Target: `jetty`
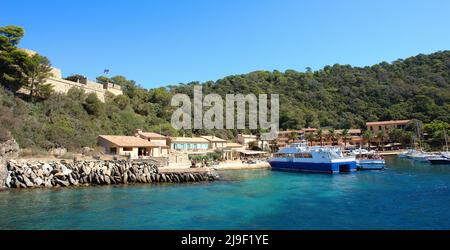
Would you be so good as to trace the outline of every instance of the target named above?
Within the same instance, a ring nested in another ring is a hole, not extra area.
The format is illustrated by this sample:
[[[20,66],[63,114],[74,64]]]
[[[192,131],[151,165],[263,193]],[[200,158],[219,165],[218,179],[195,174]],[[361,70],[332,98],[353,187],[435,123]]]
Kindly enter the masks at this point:
[[[177,183],[200,182],[209,182],[217,180],[219,177],[215,171],[208,169],[164,169],[150,162],[136,162],[123,160],[109,161],[95,160],[97,161],[84,161],[68,162],[63,160],[58,162],[31,162],[10,160],[7,165],[7,173],[5,183],[5,187],[11,188],[61,187],[78,186],[107,185],[131,184],[140,183]]]

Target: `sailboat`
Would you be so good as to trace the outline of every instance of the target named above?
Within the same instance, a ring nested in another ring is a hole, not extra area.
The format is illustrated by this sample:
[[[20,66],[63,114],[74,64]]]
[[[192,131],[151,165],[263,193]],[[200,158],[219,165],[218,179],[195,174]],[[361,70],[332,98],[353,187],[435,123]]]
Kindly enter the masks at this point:
[[[440,152],[440,154],[435,156],[428,157],[428,161],[432,164],[449,164],[450,166],[450,153],[448,150],[448,135],[446,130],[444,130],[444,136],[446,147],[445,145],[444,151]]]
[[[419,125],[417,121],[416,126],[417,136],[418,140],[419,150],[410,151],[407,155],[406,153],[406,158],[408,158],[417,161],[424,162],[428,162],[429,160],[427,159],[431,157],[434,155],[423,152],[421,145],[421,138],[419,130]]]

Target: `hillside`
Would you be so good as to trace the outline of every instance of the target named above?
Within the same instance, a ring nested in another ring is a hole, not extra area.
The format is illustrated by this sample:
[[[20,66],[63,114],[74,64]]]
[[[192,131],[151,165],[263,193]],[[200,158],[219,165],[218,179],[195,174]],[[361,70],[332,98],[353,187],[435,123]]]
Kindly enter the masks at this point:
[[[259,71],[246,74],[229,76],[219,80],[202,83],[204,93],[217,93],[223,96],[229,93],[280,94],[280,128],[285,129],[296,129],[306,127],[329,127],[340,128],[363,127],[366,121],[416,118],[427,124],[435,119],[450,123],[450,51],[444,51],[426,55],[419,55],[390,63],[383,62],[369,67],[353,67],[349,65],[339,65],[327,66],[317,71],[298,72],[293,70],[282,72]],[[123,96],[108,96],[105,103],[100,102],[95,95],[88,95],[74,88],[66,95],[51,93],[36,99],[17,95],[9,82],[0,77],[3,85],[0,89],[0,140],[13,136],[22,148],[45,149],[61,146],[73,150],[78,150],[83,146],[94,146],[98,134],[131,134],[136,128],[163,133],[169,135],[189,135],[193,132],[199,134],[209,133],[212,131],[175,131],[170,125],[170,118],[174,108],[169,106],[171,97],[176,93],[185,93],[192,95],[193,86],[201,83],[195,82],[147,90],[122,76],[108,78],[101,76],[98,81],[107,81],[121,85],[124,92]],[[0,55],[3,59],[14,53],[18,42],[4,46],[6,39],[2,39]],[[215,131],[216,135],[229,139],[233,138],[239,131]],[[9,61],[1,59],[0,75],[5,75]]]

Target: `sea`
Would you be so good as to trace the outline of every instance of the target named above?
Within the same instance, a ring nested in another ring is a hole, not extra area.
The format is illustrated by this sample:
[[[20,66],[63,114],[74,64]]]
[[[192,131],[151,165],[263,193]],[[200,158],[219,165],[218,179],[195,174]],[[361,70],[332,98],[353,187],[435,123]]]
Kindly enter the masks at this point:
[[[266,170],[240,170],[219,172],[221,179],[215,182],[180,184],[142,184],[130,185],[44,189],[10,190],[0,191],[0,229],[79,229],[83,230],[98,229],[116,230],[179,229],[256,229],[264,230],[275,229],[301,230],[318,229],[450,229],[450,165],[432,165],[399,158],[394,156],[386,158],[387,168],[381,171],[363,171],[336,175],[281,172]]]

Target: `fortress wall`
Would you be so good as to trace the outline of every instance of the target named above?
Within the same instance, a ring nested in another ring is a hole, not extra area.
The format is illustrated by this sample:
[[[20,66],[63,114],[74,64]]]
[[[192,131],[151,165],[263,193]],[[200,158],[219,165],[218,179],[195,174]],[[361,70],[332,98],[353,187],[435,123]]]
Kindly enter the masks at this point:
[[[87,93],[96,93],[99,99],[103,102],[105,101],[105,94],[104,96],[105,91],[102,86],[103,85],[97,84],[89,84],[85,85],[80,83],[70,81],[62,79],[52,77],[47,80],[46,84],[50,84],[52,85],[55,92],[63,93],[67,93],[68,92],[70,88],[75,87],[83,89]],[[94,86],[97,85],[101,87]]]

